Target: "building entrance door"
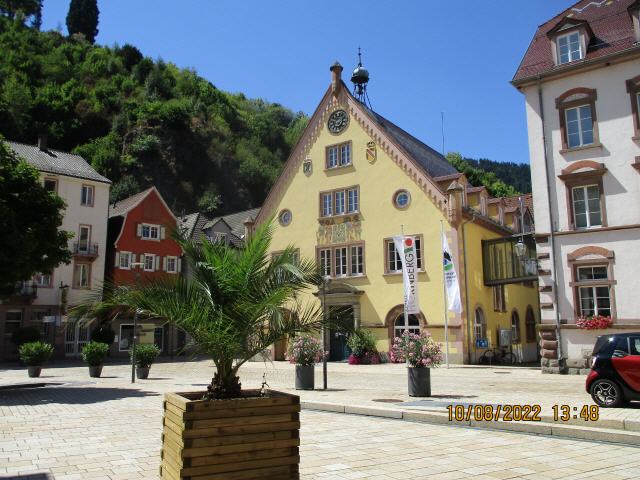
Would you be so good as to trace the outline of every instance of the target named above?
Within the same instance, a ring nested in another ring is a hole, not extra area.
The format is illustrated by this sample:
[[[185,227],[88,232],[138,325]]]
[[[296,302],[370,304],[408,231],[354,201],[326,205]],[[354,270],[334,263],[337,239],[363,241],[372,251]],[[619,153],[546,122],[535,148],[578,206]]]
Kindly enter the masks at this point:
[[[345,312],[340,319],[333,319],[334,324],[329,332],[329,336],[330,340],[329,345],[329,361],[334,361],[338,362],[347,360],[350,354],[350,351],[347,345],[347,332],[352,329],[354,325],[353,307],[345,307]]]
[[[83,348],[89,341],[89,326],[80,322],[75,322],[71,324],[67,324],[65,334],[65,356],[79,356]]]

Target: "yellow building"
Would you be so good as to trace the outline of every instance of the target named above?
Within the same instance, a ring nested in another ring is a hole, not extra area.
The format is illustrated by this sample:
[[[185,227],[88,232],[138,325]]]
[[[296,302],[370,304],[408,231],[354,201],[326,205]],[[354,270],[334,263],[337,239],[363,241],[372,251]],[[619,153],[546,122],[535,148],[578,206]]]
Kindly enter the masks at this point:
[[[331,280],[325,297],[319,292],[309,292],[309,301],[326,301],[328,305],[350,305],[354,326],[369,329],[378,338],[378,351],[387,352],[394,336],[407,329],[416,331],[426,329],[439,341],[444,341],[444,306],[441,236],[441,221],[447,236],[459,278],[463,309],[462,314],[448,313],[450,359],[452,363],[477,363],[485,342],[491,347],[497,346],[499,328],[514,331],[513,350],[520,360],[536,361],[535,328],[538,318],[536,274],[525,276],[513,252],[515,227],[522,225],[519,207],[513,209],[513,199],[489,199],[486,189],[471,187],[464,176],[456,171],[443,156],[366,106],[362,95],[356,100],[341,79],[342,67],[336,63],[331,68],[331,83],[256,218],[257,223],[277,218],[272,248],[275,253],[293,243],[302,257],[314,258]],[[391,239],[402,232],[417,237],[419,263],[418,287],[421,315],[411,315],[405,325],[401,267]],[[338,332],[330,332],[330,359],[341,360],[346,357],[345,338]],[[275,345],[275,359],[282,359],[284,345]],[[482,259],[491,252],[495,261]],[[528,210],[524,223],[531,223]],[[483,271],[486,265],[489,281]]]

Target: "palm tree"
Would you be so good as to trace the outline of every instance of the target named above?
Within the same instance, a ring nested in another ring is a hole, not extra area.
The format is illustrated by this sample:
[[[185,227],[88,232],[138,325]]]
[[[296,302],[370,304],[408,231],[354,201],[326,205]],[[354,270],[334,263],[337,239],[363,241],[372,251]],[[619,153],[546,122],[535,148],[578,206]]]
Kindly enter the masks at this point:
[[[224,244],[205,242],[199,243],[174,235],[183,249],[191,275],[172,281],[151,280],[142,285],[113,287],[106,295],[104,301],[89,308],[93,314],[125,308],[136,310],[142,317],[162,319],[172,323],[189,334],[200,351],[212,358],[217,370],[204,396],[209,399],[236,398],[241,395],[241,384],[237,374],[240,367],[248,360],[285,336],[303,332],[317,331],[323,324],[322,308],[316,304],[303,305],[299,298],[301,293],[318,285],[320,278],[314,262],[296,259],[296,250],[290,246],[276,256],[268,253],[274,230],[269,222],[261,226],[247,239],[243,248],[237,249]]]

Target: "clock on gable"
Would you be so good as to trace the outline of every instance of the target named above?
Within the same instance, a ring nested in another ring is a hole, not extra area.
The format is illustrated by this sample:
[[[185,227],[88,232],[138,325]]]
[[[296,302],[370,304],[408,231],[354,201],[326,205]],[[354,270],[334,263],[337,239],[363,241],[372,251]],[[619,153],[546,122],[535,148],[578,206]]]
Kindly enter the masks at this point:
[[[335,134],[339,134],[347,127],[349,120],[348,113],[344,110],[340,109],[333,111],[329,117],[327,124],[327,127],[330,133]]]

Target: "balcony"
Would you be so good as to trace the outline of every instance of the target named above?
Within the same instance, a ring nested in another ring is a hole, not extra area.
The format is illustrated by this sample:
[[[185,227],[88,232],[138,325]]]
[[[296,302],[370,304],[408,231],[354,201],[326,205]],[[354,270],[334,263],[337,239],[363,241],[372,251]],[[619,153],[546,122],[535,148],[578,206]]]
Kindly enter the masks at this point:
[[[98,257],[99,247],[98,243],[88,242],[74,242],[72,251],[75,258],[79,258],[92,260]]]
[[[19,282],[16,284],[14,292],[9,301],[11,303],[15,302],[21,304],[31,304],[37,297],[37,285],[28,280],[24,282]]]
[[[495,285],[536,281],[538,277],[535,243],[532,235],[524,235],[523,240],[526,248],[521,259],[517,256],[515,247],[521,237],[519,236],[487,240],[482,240],[484,284],[490,286]]]

